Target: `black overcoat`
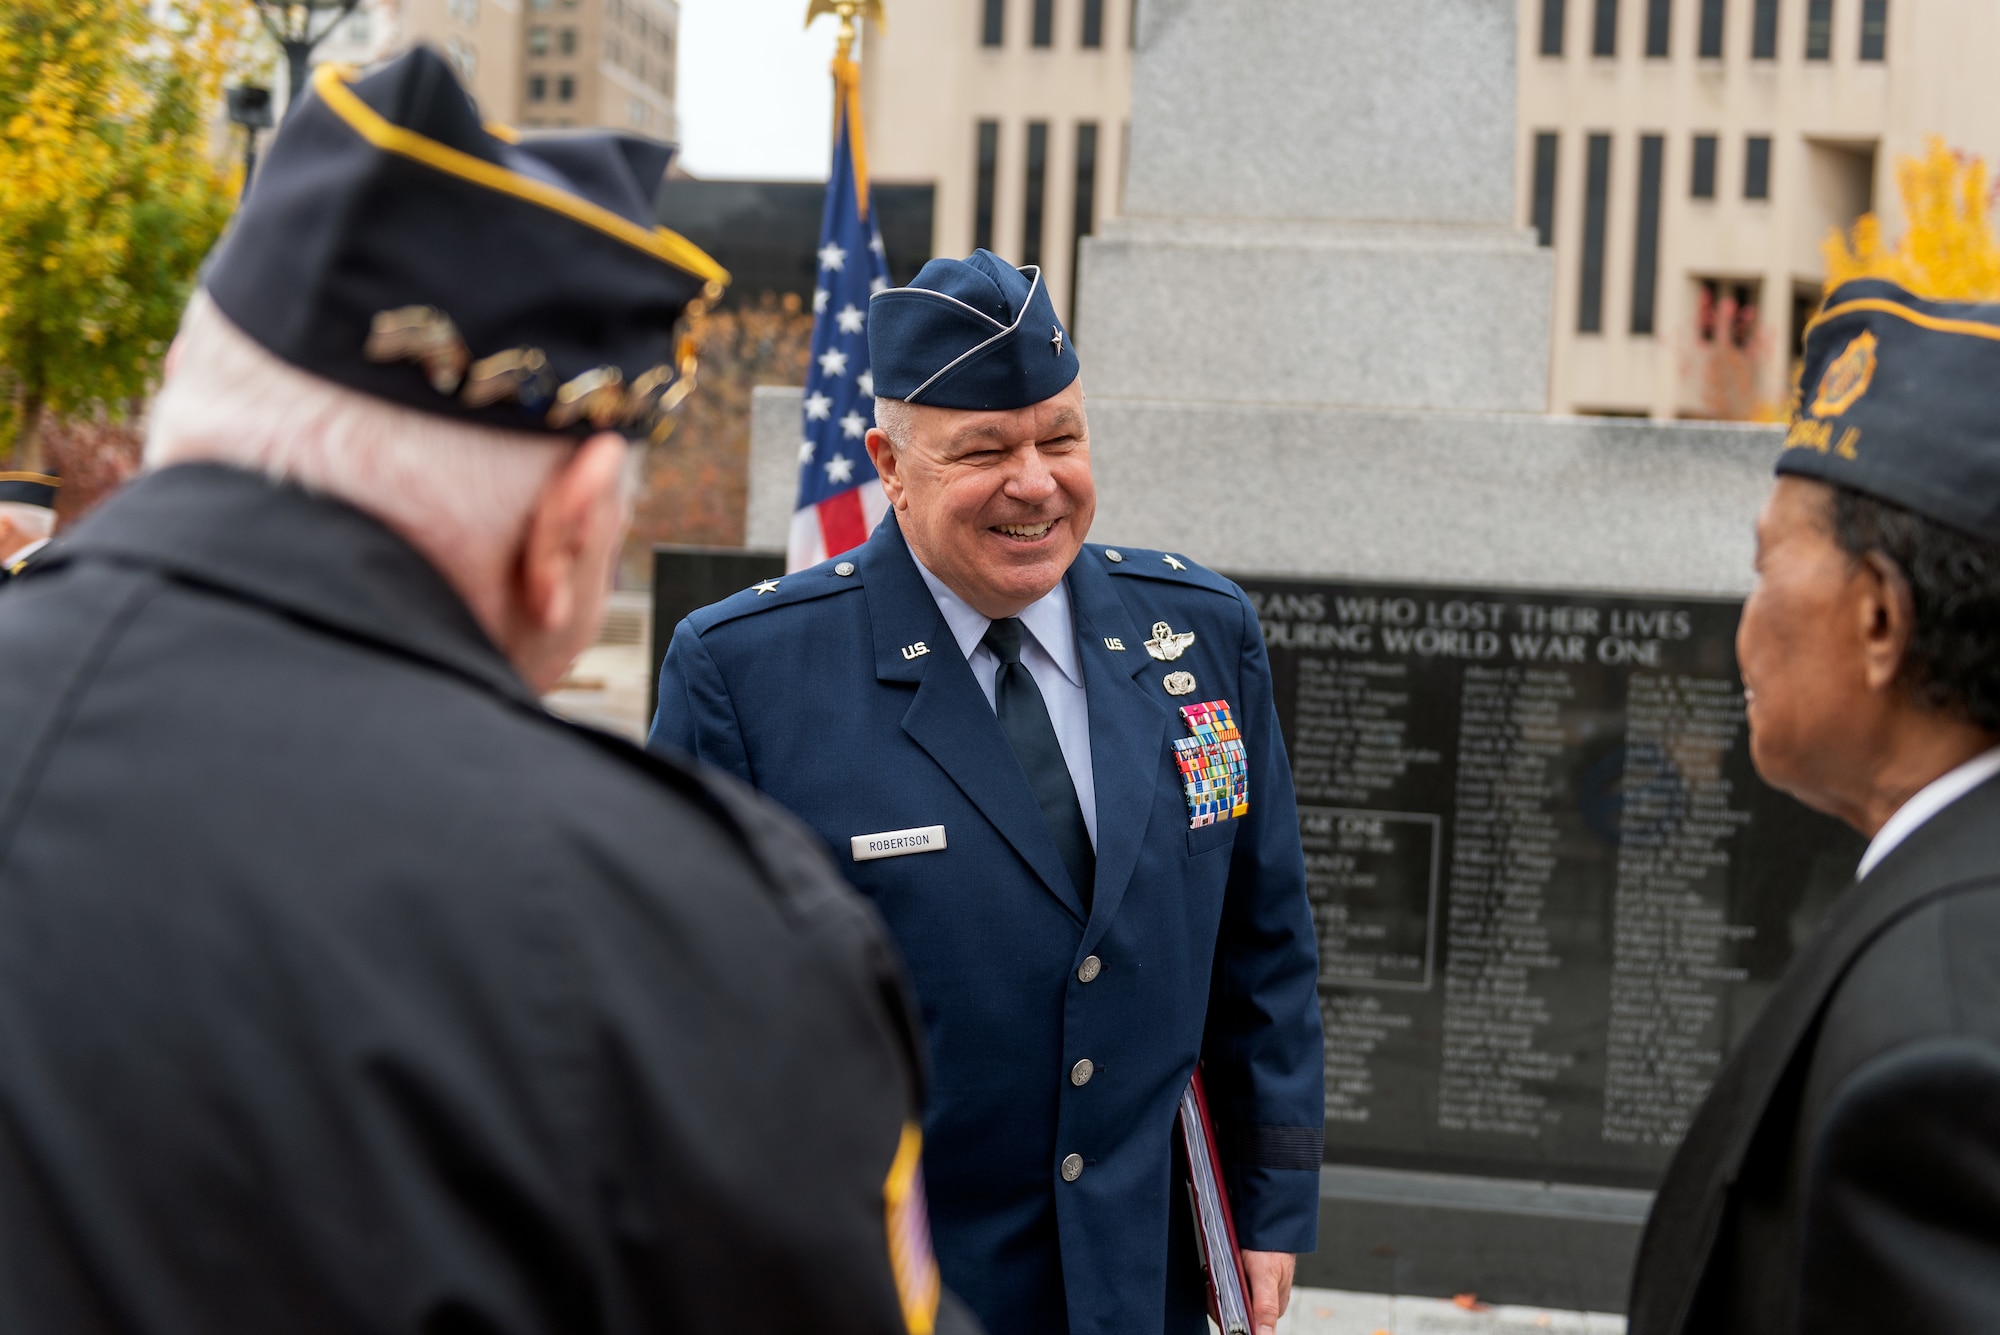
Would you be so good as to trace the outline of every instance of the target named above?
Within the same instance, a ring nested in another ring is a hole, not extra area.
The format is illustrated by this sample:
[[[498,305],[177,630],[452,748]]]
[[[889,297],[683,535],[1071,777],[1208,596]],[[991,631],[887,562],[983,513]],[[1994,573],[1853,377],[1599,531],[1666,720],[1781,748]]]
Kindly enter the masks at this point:
[[[1629,1335],[1976,1335],[2000,1331],[2000,780],[1991,781],[1949,806],[1913,833],[1841,899],[1800,953],[1719,1079],[1670,1166],[1642,1242],[1634,1284]]]
[[[716,1331],[903,1332],[883,1186],[921,1102],[916,1025],[886,932],[790,819],[736,786],[551,717],[415,549],[358,510],[243,472],[203,464],[159,471],[109,502],[0,597],[0,1329],[8,1335]]]

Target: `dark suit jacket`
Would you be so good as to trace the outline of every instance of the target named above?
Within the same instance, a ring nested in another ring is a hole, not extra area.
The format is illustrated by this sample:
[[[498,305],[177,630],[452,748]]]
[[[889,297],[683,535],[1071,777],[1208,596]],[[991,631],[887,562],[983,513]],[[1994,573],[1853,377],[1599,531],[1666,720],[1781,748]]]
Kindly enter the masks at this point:
[[[1023,772],[891,517],[840,574],[831,562],[703,609],[678,627],[664,665],[654,740],[731,771],[802,816],[887,919],[911,967],[934,1057],[927,1146],[934,1224],[946,1281],[998,1335],[1118,1334],[1204,1328],[1194,1260],[1168,1267],[1169,1229],[1188,1217],[1170,1174],[1176,1106],[1200,1054],[1225,1148],[1243,1246],[1309,1252],[1316,1236],[1324,1080],[1314,935],[1292,789],[1259,622],[1245,596],[1225,578],[1159,552],[1086,546],[1067,575],[1088,703],[1099,832],[1093,903],[1086,914]],[[1189,735],[1180,706],[1227,698],[1244,735],[1249,769],[1249,813],[1193,829],[1170,741]],[[945,827],[943,851],[853,861],[852,837],[936,825]],[[1151,659],[1144,644],[1159,620],[1197,638],[1174,662]],[[1192,695],[1169,696],[1162,682],[1177,669],[1196,679]],[[1085,1162],[1076,1182],[1062,1179],[1060,1161],[1074,1152]],[[1080,1058],[1096,1064],[1087,1084],[1072,1083]],[[1094,955],[1102,974],[1078,973]]]
[[[918,1038],[887,933],[792,820],[744,790],[549,716],[437,573],[404,541],[356,510],[231,469],[186,465],[143,478],[50,549],[0,599],[0,1197],[0,1330],[8,1335],[713,1331],[905,1333],[885,1223],[884,1181],[920,1103]]]
[[[1641,1246],[1632,1297],[1630,1335],[1882,1335],[1989,1335],[2000,1330],[2000,779],[1971,792],[1923,825],[1844,896],[1794,962],[1720,1078],[1669,1168]]]

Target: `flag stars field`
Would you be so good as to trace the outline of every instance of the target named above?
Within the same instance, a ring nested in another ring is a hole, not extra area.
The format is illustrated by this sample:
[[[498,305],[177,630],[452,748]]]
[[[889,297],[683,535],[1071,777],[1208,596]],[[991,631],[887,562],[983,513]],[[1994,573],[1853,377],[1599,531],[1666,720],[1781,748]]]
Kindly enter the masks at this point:
[[[830,349],[819,356],[818,360],[823,374],[832,377],[846,376],[848,353],[837,349]]]
[[[829,242],[817,252],[822,268],[834,272],[843,271],[848,252],[836,243]]]
[[[853,463],[842,454],[835,454],[824,466],[829,483],[843,484],[851,482],[853,477]]]
[[[843,335],[863,333],[865,326],[865,314],[851,302],[839,312],[836,317],[839,330]]]
[[[808,421],[821,421],[830,420],[833,403],[832,399],[823,393],[815,392],[805,399],[805,410]]]

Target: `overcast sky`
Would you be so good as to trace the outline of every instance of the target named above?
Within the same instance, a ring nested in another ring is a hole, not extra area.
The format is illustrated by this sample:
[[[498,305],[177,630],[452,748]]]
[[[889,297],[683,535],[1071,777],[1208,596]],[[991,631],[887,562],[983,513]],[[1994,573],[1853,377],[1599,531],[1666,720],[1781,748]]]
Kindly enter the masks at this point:
[[[829,165],[832,93],[829,72],[837,21],[823,17],[809,33],[803,26],[807,0],[681,0],[678,85],[678,104],[684,169],[699,177],[824,180]]]

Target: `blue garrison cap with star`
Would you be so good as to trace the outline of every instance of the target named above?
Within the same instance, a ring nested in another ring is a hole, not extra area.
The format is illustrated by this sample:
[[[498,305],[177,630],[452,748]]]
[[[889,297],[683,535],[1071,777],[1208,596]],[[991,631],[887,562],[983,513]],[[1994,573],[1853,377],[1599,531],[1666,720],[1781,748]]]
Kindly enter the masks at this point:
[[[929,406],[978,411],[1010,411],[1043,402],[1066,389],[1080,375],[1080,365],[1037,265],[1017,268],[982,248],[965,260],[939,259],[927,263],[910,286],[875,294],[869,312],[869,350],[876,395]]]

